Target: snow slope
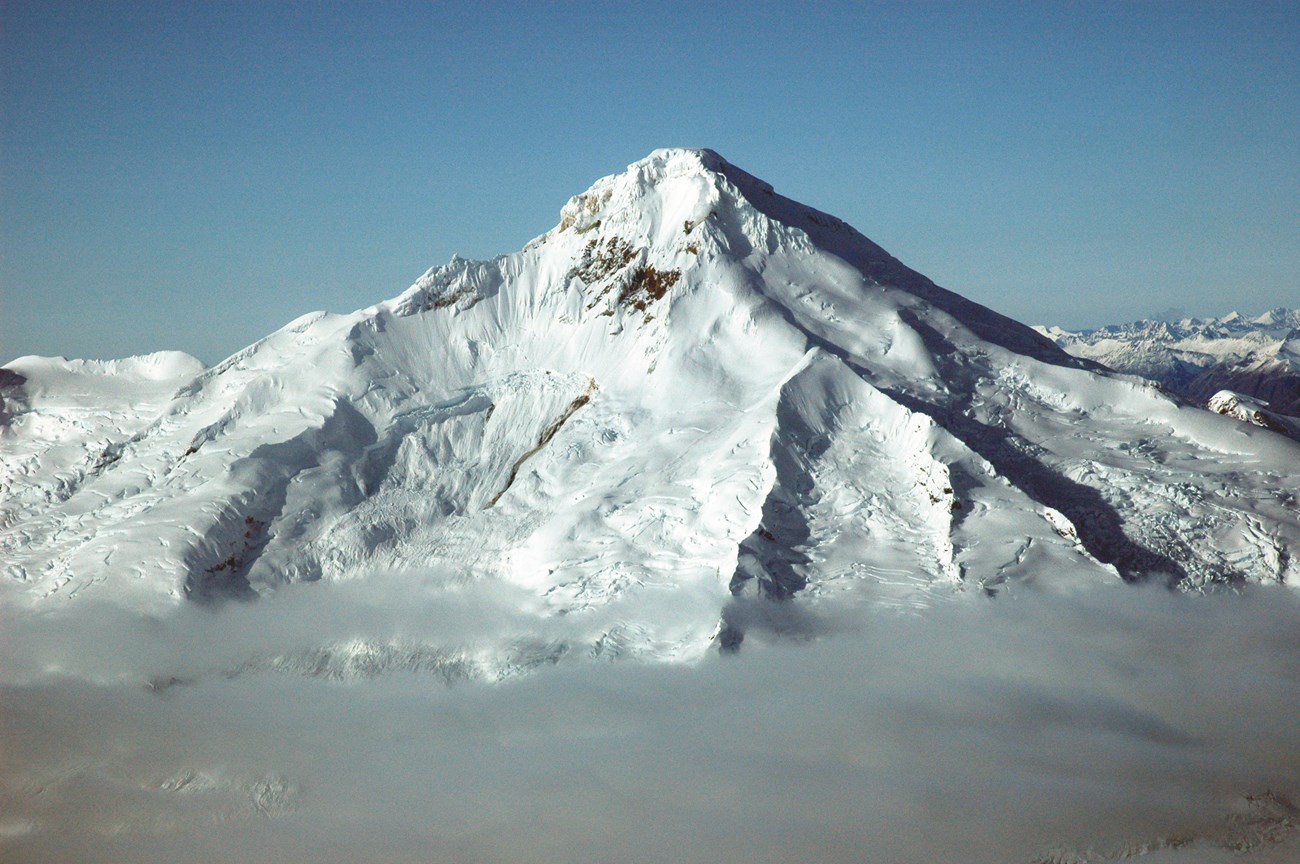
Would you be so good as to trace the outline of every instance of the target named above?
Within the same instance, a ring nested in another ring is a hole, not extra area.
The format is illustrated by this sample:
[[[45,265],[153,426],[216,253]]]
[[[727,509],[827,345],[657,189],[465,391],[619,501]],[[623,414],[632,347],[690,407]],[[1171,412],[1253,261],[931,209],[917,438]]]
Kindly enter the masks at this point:
[[[160,611],[184,599],[251,598],[292,582],[353,580],[379,572],[519,589],[536,621],[582,621],[561,646],[542,637],[537,652],[691,658],[717,641],[733,647],[755,621],[755,597],[914,606],[951,591],[998,591],[1028,583],[1061,591],[1096,580],[1158,580],[1190,587],[1298,579],[1300,444],[1182,403],[1150,384],[1072,357],[1035,331],[936,286],[839,220],[785,198],[710,150],[660,150],[568,201],[557,226],[512,255],[433,267],[398,297],[346,315],[310,313],[208,370],[183,355],[153,355],[106,365],[23,357],[0,371],[0,556],[6,602],[62,610],[86,595]]]

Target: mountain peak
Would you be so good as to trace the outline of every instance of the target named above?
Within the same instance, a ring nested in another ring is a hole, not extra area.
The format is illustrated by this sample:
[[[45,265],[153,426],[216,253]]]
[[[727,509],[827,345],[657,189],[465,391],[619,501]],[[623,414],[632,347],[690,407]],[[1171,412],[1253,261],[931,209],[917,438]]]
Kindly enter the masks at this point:
[[[660,149],[568,200],[557,226],[521,250],[486,261],[455,260],[429,271],[399,298],[345,315],[307,315],[185,383],[131,387],[92,430],[66,398],[53,417],[28,397],[42,389],[69,389],[44,371],[11,370],[4,388],[7,459],[0,467],[0,488],[19,488],[0,523],[0,568],[37,601],[99,589],[110,556],[115,592],[139,592],[157,601],[253,596],[289,582],[352,579],[368,572],[425,568],[517,585],[554,613],[590,610],[591,645],[628,644],[655,656],[686,656],[707,646],[729,597],[792,597],[807,587],[910,599],[916,582],[946,590],[1082,578],[1161,578],[1199,586],[1229,579],[1294,579],[1299,558],[1208,541],[1194,554],[1169,546],[1162,490],[1182,465],[1204,471],[1199,439],[1275,472],[1222,467],[1273,489],[1293,482],[1294,445],[1284,439],[1242,442],[1237,425],[1202,411],[1192,418],[1154,389],[1099,373],[1028,328],[935,285],[840,220],[787,198],[709,149]],[[1236,537],[1258,522],[1289,546],[1300,532],[1276,513],[1241,510],[1235,490],[1215,520]],[[636,638],[624,632],[618,598],[647,597]],[[746,625],[744,603],[723,613],[722,644],[734,645]],[[668,616],[655,601],[659,591],[679,592],[684,608]],[[1207,480],[1207,498],[1227,488]]]
[[[600,273],[629,276],[624,282],[638,283],[642,275],[669,273],[673,279],[702,265],[763,269],[768,258],[793,254],[834,260],[857,296],[882,287],[897,289],[958,319],[978,337],[1012,351],[1057,365],[1081,365],[1039,334],[1013,320],[937,286],[839,218],[776,193],[771,184],[747,172],[709,148],[662,148],[631,164],[622,172],[605,176],[564,204],[556,227],[530,241],[519,254],[503,256],[508,270],[532,267],[523,259],[545,257],[544,269],[570,274],[595,273],[589,265],[597,260]],[[495,292],[502,281],[501,262],[457,261],[431,269],[387,307],[401,315],[450,306],[464,308]],[[533,289],[555,290],[558,286],[550,280],[529,282]],[[681,293],[696,280],[683,278],[675,293]],[[615,297],[630,289],[625,285],[612,292]],[[823,289],[810,284],[808,297]],[[599,303],[601,316],[611,311]]]
[[[796,210],[807,210],[796,205],[791,212],[761,214],[755,195],[773,196],[772,186],[733,166],[717,152],[706,148],[661,148],[628,165],[624,171],[601,178],[563,205],[557,227],[533,242],[542,242],[571,229],[582,235],[603,225],[603,234],[613,230],[638,236],[644,242],[656,245],[671,244],[676,233],[688,233],[707,219],[725,220],[733,231],[764,232],[763,218],[775,218],[777,222],[797,223]]]
[[[632,163],[628,167],[629,172],[642,167],[652,167],[673,165],[694,167],[703,170],[718,172],[723,171],[727,164],[726,160],[714,150],[707,148],[692,148],[670,147],[656,149],[645,157]]]

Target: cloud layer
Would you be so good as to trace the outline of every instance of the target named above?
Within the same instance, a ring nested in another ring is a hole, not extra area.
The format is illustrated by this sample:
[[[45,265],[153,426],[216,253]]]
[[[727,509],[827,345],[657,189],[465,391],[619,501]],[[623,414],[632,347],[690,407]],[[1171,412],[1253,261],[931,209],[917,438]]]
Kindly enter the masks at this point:
[[[1191,846],[1153,853],[1151,861],[1230,861],[1211,841],[1246,843],[1282,822],[1254,825],[1243,795],[1273,794],[1273,812],[1300,795],[1300,602],[1289,590],[1261,588],[1236,596],[1194,597],[1120,586],[1064,597],[1033,594],[993,601],[962,597],[912,616],[863,608],[832,616],[809,603],[784,627],[752,629],[740,652],[689,665],[583,662],[570,653],[557,664],[498,683],[457,681],[418,665],[341,680],[248,661],[338,644],[454,646],[464,655],[530,632],[549,645],[577,635],[518,612],[521,598],[483,587],[448,593],[392,578],[346,586],[307,586],[260,603],[145,620],[109,606],[75,616],[3,617],[3,670],[0,674],[0,852],[6,860],[464,861],[1031,862],[1053,850],[1117,850],[1162,838],[1202,838]],[[1262,844],[1250,861],[1284,860],[1297,849],[1293,836],[1279,845]]]

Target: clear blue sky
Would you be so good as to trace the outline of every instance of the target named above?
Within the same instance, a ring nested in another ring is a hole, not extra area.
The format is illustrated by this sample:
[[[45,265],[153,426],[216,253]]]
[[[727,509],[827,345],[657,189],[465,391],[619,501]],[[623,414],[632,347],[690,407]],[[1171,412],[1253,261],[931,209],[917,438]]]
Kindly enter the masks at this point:
[[[0,0],[0,363],[27,352],[101,358],[176,347],[213,362],[309,310],[347,311],[397,294],[433,263],[510,252],[553,225],[566,198],[660,146],[708,146],[797,199],[839,215],[936,282],[1022,320],[1083,326],[1182,309],[1198,316],[1300,304],[1300,10],[1296,2],[758,3],[518,3],[148,2]]]

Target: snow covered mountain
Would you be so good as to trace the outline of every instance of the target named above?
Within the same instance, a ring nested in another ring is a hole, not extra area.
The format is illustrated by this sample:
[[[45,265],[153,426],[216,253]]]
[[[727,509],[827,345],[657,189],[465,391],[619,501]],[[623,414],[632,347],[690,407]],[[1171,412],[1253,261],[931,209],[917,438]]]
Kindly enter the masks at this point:
[[[1226,390],[1267,406],[1272,413],[1300,417],[1300,310],[1279,308],[1250,319],[1235,312],[1220,318],[1192,319],[1170,322],[1147,320],[1080,331],[1041,326],[1034,328],[1074,356],[1093,360],[1116,370],[1150,378],[1203,406],[1217,393]]]
[[[517,252],[488,261],[454,260],[427,272],[397,298],[348,314],[309,313],[210,369],[174,353],[104,363],[23,357],[0,369],[0,554],[6,602],[62,610],[89,596],[161,611],[179,602],[258,597],[293,582],[360,580],[382,574],[512,586],[539,622],[535,646],[508,662],[525,664],[564,652],[682,658],[737,641],[762,618],[763,600],[801,597],[808,603],[923,605],[942,593],[1032,584],[1061,590],[1098,580],[1156,580],[1188,587],[1300,579],[1300,444],[1174,400],[1153,385],[1069,355],[1039,333],[936,286],[838,219],[790,200],[709,150],[660,150],[568,201],[556,227]],[[578,634],[547,639],[546,621],[582,621]]]
[[[0,851],[3,861],[795,861],[973,861],[1295,861],[1300,739],[1295,721],[1300,442],[1174,398],[1155,384],[1072,357],[1032,330],[937,287],[838,220],[789,200],[708,150],[661,150],[569,201],[556,227],[514,255],[435,267],[399,297],[347,315],[309,314],[212,368],[178,352],[103,362],[24,357],[0,368]],[[1247,583],[1274,583],[1193,598],[1175,590]],[[1217,407],[1232,414],[1261,408],[1241,398]],[[681,662],[557,662],[622,657]]]

